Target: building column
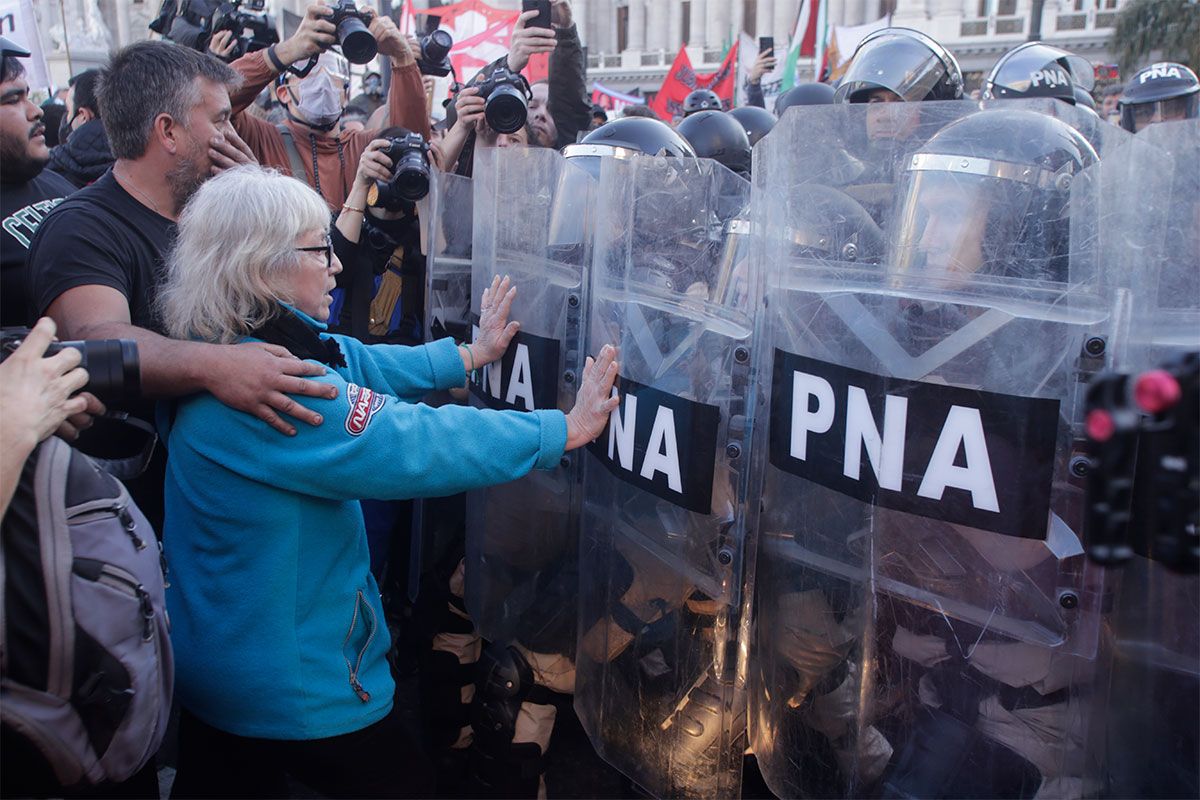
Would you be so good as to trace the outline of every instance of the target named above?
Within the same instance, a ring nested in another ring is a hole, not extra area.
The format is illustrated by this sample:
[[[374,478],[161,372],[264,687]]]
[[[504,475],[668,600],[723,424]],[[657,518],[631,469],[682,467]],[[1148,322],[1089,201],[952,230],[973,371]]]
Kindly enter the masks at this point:
[[[895,13],[893,13],[892,24],[896,26],[922,28],[927,20],[926,5],[925,0],[897,0]]]
[[[706,23],[707,19],[707,0],[691,0],[690,32],[692,41],[688,42],[689,46],[702,50],[706,43],[707,39]]]
[[[725,33],[721,25],[721,9],[727,6],[727,2],[720,2],[720,0],[705,0],[705,29],[706,35],[704,41],[706,48],[714,49],[722,47],[725,42]]]
[[[670,8],[667,0],[650,0],[646,8],[646,46],[648,50],[655,51],[665,50],[669,45],[669,20]]]
[[[756,30],[754,34],[756,37],[773,36],[774,14],[774,0],[756,0]]]
[[[786,49],[789,43],[790,32],[798,10],[799,0],[775,0],[772,28],[776,43]]]
[[[124,47],[131,43],[131,26],[130,3],[126,2],[117,2],[115,6],[117,30],[116,33],[116,46],[120,48]]]
[[[682,0],[669,0],[670,4],[669,9],[668,42],[667,46],[677,52],[677,49],[682,42],[682,27],[683,11]],[[658,0],[662,2],[666,0]]]
[[[572,17],[582,45],[587,46],[588,40],[587,36],[591,29],[589,23],[588,17],[591,10],[589,0],[575,0],[571,5]]]
[[[634,51],[642,51],[646,49],[645,10],[645,0],[630,0],[628,4],[628,26],[627,49]]]

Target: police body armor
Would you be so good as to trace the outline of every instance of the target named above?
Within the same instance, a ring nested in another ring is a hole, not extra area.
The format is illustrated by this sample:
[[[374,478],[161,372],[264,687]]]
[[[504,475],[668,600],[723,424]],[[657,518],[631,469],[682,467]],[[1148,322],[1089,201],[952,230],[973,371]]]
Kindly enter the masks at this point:
[[[1105,691],[1096,692],[1097,712],[1104,715],[1103,735],[1094,738],[1100,797],[1200,797],[1200,625],[1200,580],[1196,573],[1196,436],[1195,383],[1178,398],[1179,406],[1152,413],[1134,403],[1134,376],[1166,367],[1200,351],[1200,175],[1196,168],[1200,154],[1200,119],[1149,125],[1124,152],[1126,177],[1135,174],[1143,183],[1129,194],[1138,198],[1113,225],[1109,245],[1114,261],[1125,266],[1127,276],[1150,273],[1155,278],[1143,292],[1131,287],[1133,314],[1128,354],[1115,365],[1130,383],[1112,383],[1123,390],[1117,404],[1136,408],[1130,452],[1124,466],[1129,472],[1105,477],[1119,489],[1125,477],[1132,478],[1132,492],[1113,505],[1128,512],[1108,544],[1125,544],[1128,554],[1108,567],[1113,589],[1113,675]],[[1116,417],[1122,412],[1099,397],[1098,410]],[[1094,469],[1122,468],[1106,459],[1094,463]],[[1153,148],[1164,160],[1147,159],[1145,148]],[[1106,453],[1121,445],[1109,440]]]
[[[1102,578],[1083,556],[1079,496],[1084,480],[1071,469],[1083,450],[1078,428],[1083,382],[1103,365],[1120,329],[1096,259],[1084,256],[1097,242],[1071,240],[1074,217],[1094,213],[1092,191],[1076,203],[1073,188],[1098,167],[1094,150],[1066,124],[1013,103],[1002,111],[978,111],[970,104],[921,103],[924,118],[947,122],[899,163],[885,220],[886,250],[862,246],[879,239],[822,157],[830,142],[864,128],[871,110],[863,105],[819,108],[783,120],[756,151],[754,219],[762,234],[768,306],[759,382],[763,417],[755,429],[755,493],[761,496],[750,717],[754,751],[768,786],[780,797],[1063,797],[1084,793],[1087,694],[1099,672]]]
[[[580,585],[581,616],[575,708],[599,755],[654,796],[732,797],[739,792],[744,736],[744,690],[747,619],[745,511],[755,331],[761,291],[753,260],[749,258],[748,183],[713,161],[643,156],[601,161],[588,352],[610,342],[619,346],[621,403],[601,436],[586,449]]]

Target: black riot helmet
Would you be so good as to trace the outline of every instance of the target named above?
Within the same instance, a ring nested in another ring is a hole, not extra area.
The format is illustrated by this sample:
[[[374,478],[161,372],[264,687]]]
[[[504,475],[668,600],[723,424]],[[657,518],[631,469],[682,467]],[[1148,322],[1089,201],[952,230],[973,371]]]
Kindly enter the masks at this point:
[[[1200,116],[1200,85],[1196,73],[1183,64],[1160,61],[1137,72],[1126,86],[1118,105],[1122,127],[1131,132],[1136,132],[1155,122],[1179,119],[1191,119]]]
[[[722,101],[716,93],[708,89],[698,89],[689,93],[685,99],[683,105],[685,117],[698,112],[708,110],[723,110]]]
[[[833,104],[835,100],[835,89],[828,84],[820,83],[801,83],[782,93],[777,97],[775,105],[775,113],[777,117],[781,117],[788,107],[799,106]]]
[[[1090,91],[1094,84],[1094,68],[1086,59],[1051,45],[1036,41],[1025,43],[1004,54],[995,64],[983,84],[983,98],[988,99],[1003,99],[1048,97],[1058,99],[1073,105],[1077,102],[1075,86]]]
[[[773,128],[777,118],[764,108],[756,106],[740,106],[726,112],[741,124],[748,137],[749,142],[752,147]]]
[[[870,92],[880,89],[889,90],[906,102],[960,99],[963,95],[963,80],[960,67],[951,53],[929,36],[909,28],[891,27],[872,32],[859,44],[836,90],[836,102],[866,103]]]
[[[675,131],[687,140],[698,158],[708,158],[716,161],[737,174],[749,178],[751,166],[751,144],[745,131],[737,119],[722,111],[703,111],[687,117],[678,124]]]
[[[607,155],[619,158],[628,158],[639,155],[659,155],[695,159],[695,153],[690,144],[674,130],[659,119],[643,117],[623,117],[604,124],[587,134],[579,143],[565,146],[562,150],[564,157],[571,159],[598,179],[600,158]]]
[[[908,159],[902,181],[900,213],[892,227],[890,266],[900,271],[928,270],[950,274],[980,274],[1039,281],[1066,281],[1069,249],[1069,200],[1071,183],[1080,172],[1099,160],[1090,144],[1070,125],[1049,115],[1021,109],[1010,110],[992,109],[973,114],[946,126]]]

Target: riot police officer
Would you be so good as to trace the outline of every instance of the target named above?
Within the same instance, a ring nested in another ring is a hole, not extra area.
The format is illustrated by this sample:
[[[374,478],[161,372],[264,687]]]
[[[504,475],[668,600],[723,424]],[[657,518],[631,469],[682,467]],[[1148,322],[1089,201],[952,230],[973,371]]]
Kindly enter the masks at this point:
[[[776,98],[775,113],[777,117],[781,117],[787,109],[793,106],[802,106],[831,104],[835,102],[835,92],[833,87],[828,84],[812,82],[799,84],[782,93]]]
[[[689,141],[698,157],[711,158],[737,174],[749,179],[751,168],[751,145],[749,138],[738,120],[726,112],[707,110],[685,117],[676,128],[676,132]]]
[[[1170,62],[1159,62],[1151,65],[1137,72],[1126,86],[1118,105],[1122,127],[1131,132],[1136,132],[1154,123],[1171,120],[1194,119],[1200,116],[1200,83],[1195,72],[1182,64]]]
[[[742,125],[752,147],[773,128],[776,121],[775,115],[763,108],[756,106],[739,106],[727,112]]]
[[[1076,87],[1089,92],[1095,83],[1093,66],[1084,58],[1046,43],[1034,41],[1025,43],[1004,54],[996,63],[984,81],[983,99],[1054,98],[1073,105],[1077,104]]]

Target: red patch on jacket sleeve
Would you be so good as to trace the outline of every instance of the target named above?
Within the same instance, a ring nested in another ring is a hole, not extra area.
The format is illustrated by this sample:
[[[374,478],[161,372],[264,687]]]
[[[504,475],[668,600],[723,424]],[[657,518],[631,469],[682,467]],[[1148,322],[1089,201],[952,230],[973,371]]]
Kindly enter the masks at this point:
[[[347,386],[347,396],[350,406],[345,422],[345,429],[351,436],[358,436],[364,432],[375,414],[385,404],[385,396],[365,387],[361,387],[350,382]]]

